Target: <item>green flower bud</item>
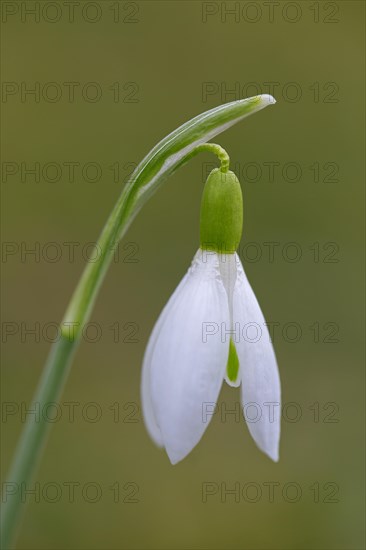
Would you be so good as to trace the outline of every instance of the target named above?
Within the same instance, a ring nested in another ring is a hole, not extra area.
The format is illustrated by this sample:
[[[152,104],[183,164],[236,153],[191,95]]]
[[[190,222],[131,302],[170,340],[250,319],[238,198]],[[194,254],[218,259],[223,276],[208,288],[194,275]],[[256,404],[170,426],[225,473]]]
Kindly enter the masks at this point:
[[[229,254],[235,252],[239,245],[242,233],[243,221],[243,204],[242,193],[240,183],[235,174],[231,171],[224,172],[217,168],[210,173],[205,184],[201,205],[200,224],[200,249],[214,251]]]

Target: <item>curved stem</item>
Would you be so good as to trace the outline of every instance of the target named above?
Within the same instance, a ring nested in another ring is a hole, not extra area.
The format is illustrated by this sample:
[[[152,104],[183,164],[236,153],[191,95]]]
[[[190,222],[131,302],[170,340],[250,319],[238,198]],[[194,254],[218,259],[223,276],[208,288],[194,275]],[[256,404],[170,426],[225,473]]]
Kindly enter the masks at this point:
[[[203,150],[210,150],[219,156],[224,172],[228,167],[228,156],[221,147],[213,144],[206,144],[207,141],[245,117],[275,102],[271,96],[256,96],[256,97],[238,101],[223,105],[199,115],[174,131],[155,146],[136,169],[131,179],[123,190],[112,211],[98,241],[100,254],[97,261],[87,265],[72,297],[61,326],[61,339],[52,346],[33,402],[42,410],[49,402],[57,402],[66,381],[70,366],[80,338],[80,332],[88,319],[104,276],[113,256],[114,249],[145,202],[164,180],[192,156]],[[31,481],[43,450],[50,425],[43,417],[38,420],[29,415],[16,450],[14,460],[8,476],[8,481],[4,483],[3,505],[1,523],[1,549],[6,550],[12,545],[23,507],[20,491]]]
[[[217,144],[209,143],[205,143],[196,147],[191,153],[190,158],[196,155],[201,152],[210,152],[216,155],[220,161],[221,165],[220,168],[221,172],[225,173],[228,172],[230,164],[230,158],[228,154],[224,148]]]

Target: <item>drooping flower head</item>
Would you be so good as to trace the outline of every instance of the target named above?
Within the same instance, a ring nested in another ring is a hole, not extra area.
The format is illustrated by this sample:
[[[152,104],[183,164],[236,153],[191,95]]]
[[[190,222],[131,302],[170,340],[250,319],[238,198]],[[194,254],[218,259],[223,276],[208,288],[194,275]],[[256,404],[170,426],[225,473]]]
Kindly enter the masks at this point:
[[[258,447],[277,462],[280,431],[280,382],[275,356],[263,315],[236,252],[242,235],[243,205],[240,183],[233,172],[221,168],[212,171],[206,182],[202,200],[200,226],[200,246],[189,269],[163,310],[153,329],[144,358],[142,378],[142,404],[145,423],[150,435],[157,445],[166,448],[170,461],[174,464],[186,457],[200,440],[211,418],[206,409],[217,403],[223,381],[234,387],[240,386],[243,413],[250,432]]]

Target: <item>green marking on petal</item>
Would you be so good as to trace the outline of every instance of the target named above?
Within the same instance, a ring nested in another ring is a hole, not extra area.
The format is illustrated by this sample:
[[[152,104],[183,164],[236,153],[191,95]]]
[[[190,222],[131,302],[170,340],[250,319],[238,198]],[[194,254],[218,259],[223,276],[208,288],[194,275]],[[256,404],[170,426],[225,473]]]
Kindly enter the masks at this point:
[[[228,378],[231,382],[235,382],[238,376],[239,368],[239,361],[235,345],[232,339],[230,339],[228,360],[226,369]]]

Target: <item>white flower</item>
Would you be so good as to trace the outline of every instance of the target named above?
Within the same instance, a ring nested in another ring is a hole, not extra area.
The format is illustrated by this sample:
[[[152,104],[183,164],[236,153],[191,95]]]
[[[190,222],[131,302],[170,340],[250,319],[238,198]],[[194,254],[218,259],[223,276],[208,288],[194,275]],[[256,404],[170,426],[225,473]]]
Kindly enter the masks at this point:
[[[251,413],[245,416],[250,433],[260,449],[277,462],[280,431],[280,382],[275,356],[263,315],[245,274],[237,254],[220,254],[199,249],[193,261],[192,265],[165,307],[152,332],[144,358],[142,380],[142,402],[144,419],[150,435],[158,446],[165,447],[171,462],[175,464],[184,458],[200,440],[209,422],[210,416],[204,414],[206,404],[216,404],[224,378],[230,385],[241,386],[241,400],[244,412],[251,407]],[[239,369],[236,380],[229,381],[227,368],[231,335],[239,362]],[[248,336],[248,326],[259,328],[259,337]]]

